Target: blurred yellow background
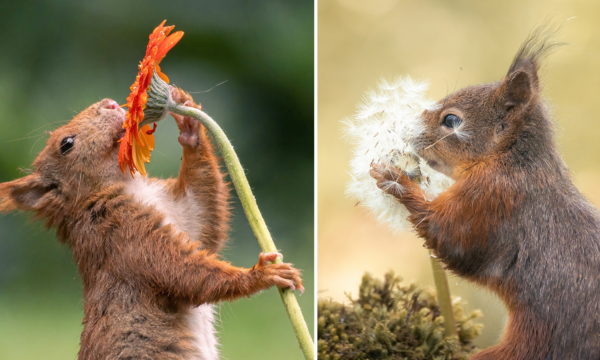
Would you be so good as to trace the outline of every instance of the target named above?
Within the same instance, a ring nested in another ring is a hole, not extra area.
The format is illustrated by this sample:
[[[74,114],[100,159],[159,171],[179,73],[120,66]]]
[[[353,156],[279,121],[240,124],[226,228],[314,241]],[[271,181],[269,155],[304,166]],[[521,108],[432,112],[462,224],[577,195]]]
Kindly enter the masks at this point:
[[[385,225],[379,224],[343,194],[349,178],[347,171],[351,154],[350,145],[342,139],[343,129],[340,120],[353,114],[365,91],[374,87],[380,78],[393,78],[405,74],[431,80],[429,98],[439,99],[456,89],[479,83],[498,81],[504,76],[517,49],[533,27],[549,16],[564,27],[559,39],[573,44],[560,49],[547,60],[542,72],[544,97],[549,102],[557,124],[557,141],[578,187],[595,205],[600,206],[600,125],[595,107],[600,96],[600,1],[466,1],[330,0],[318,2],[318,296],[344,300],[344,291],[356,295],[361,276],[366,270],[379,277],[390,268],[407,281],[416,280],[422,285],[434,286],[428,255],[421,242],[411,233],[392,235]],[[478,308],[484,311],[484,332],[476,342],[482,348],[496,343],[506,319],[504,307],[495,296],[454,276],[449,276],[452,295],[468,300],[468,310]]]

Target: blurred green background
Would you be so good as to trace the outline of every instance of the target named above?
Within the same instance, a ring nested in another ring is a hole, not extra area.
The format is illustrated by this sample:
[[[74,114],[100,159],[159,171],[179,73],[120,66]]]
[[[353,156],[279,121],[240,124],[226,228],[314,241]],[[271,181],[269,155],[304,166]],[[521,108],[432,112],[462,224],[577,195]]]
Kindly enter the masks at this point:
[[[356,296],[363,271],[368,271],[380,278],[390,268],[407,281],[416,280],[421,284],[433,286],[430,263],[421,241],[410,232],[392,236],[388,228],[369,217],[364,208],[344,196],[344,188],[350,178],[347,172],[351,154],[350,145],[342,139],[343,129],[340,120],[353,114],[365,91],[376,86],[378,79],[408,75],[431,80],[428,97],[439,99],[456,89],[479,83],[498,81],[505,75],[515,53],[533,27],[549,16],[564,27],[559,40],[571,42],[548,58],[542,72],[544,98],[550,103],[557,126],[557,137],[560,149],[578,188],[600,207],[600,126],[596,107],[600,98],[600,2],[596,0],[561,1],[551,0],[491,1],[443,0],[329,0],[318,3],[318,295],[343,301],[345,290]],[[506,321],[505,309],[497,297],[456,277],[450,276],[451,293],[468,301],[467,310],[479,308],[483,311],[485,328],[477,343],[482,347],[494,345]]]
[[[2,1],[0,5],[3,33],[0,49],[0,182],[20,177],[19,167],[29,167],[38,152],[44,147],[46,130],[52,130],[91,104],[108,97],[124,104],[137,72],[137,64],[143,57],[150,32],[163,20],[186,34],[160,65],[172,82],[191,92],[205,91],[226,80],[227,82],[207,92],[193,95],[225,130],[241,158],[261,210],[276,242],[287,260],[303,270],[306,291],[299,301],[312,334],[313,326],[314,273],[313,268],[313,165],[314,7],[312,1],[93,1]],[[82,316],[81,284],[68,248],[55,241],[54,233],[46,231],[40,223],[32,223],[26,214],[0,215],[0,359],[76,359]],[[271,289],[254,297],[220,305],[217,326],[223,359],[302,359],[300,351],[276,289]],[[177,175],[181,154],[176,123],[167,119],[160,124],[156,133],[156,149],[147,168],[151,176],[166,177]],[[223,256],[237,266],[251,267],[256,263],[260,250],[233,191],[234,204],[233,232]]]

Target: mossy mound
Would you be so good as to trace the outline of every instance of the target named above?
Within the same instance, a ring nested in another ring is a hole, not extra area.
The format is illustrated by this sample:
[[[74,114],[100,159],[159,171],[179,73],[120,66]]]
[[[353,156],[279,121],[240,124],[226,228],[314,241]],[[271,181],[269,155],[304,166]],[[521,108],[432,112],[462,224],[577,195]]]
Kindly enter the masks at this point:
[[[479,335],[483,326],[472,321],[483,316],[478,309],[467,316],[464,312],[462,301],[458,298],[453,299],[453,309],[459,338],[444,338],[443,318],[440,314],[434,290],[421,289],[414,284],[400,285],[402,279],[390,271],[385,276],[384,280],[373,278],[368,272],[363,276],[358,299],[353,299],[348,295],[351,304],[346,305],[327,299],[318,299],[318,360],[385,359],[429,360],[466,360],[477,350],[472,343],[473,339]]]

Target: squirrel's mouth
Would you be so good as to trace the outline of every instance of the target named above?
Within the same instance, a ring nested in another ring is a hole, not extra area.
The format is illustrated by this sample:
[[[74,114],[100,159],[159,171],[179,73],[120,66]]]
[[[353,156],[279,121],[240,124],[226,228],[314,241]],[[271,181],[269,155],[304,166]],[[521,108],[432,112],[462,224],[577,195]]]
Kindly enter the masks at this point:
[[[124,128],[120,130],[117,135],[117,140],[121,140],[124,136],[126,131]]]
[[[439,163],[437,161],[433,160],[427,160],[427,165],[434,169],[439,168]]]
[[[115,138],[114,139],[114,144],[117,146],[119,146],[121,139],[123,139],[125,135],[126,131],[125,128],[121,128],[116,134]]]

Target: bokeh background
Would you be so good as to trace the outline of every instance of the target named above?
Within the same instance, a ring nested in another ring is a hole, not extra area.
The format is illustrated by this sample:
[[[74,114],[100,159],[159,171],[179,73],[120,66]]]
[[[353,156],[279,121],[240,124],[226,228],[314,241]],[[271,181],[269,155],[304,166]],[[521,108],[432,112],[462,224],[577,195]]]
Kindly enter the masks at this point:
[[[344,196],[344,189],[349,179],[347,171],[351,153],[350,146],[342,140],[343,130],[340,120],[353,114],[365,91],[376,86],[378,79],[407,75],[430,80],[429,98],[439,99],[455,89],[479,83],[498,81],[504,76],[517,49],[533,27],[549,16],[564,27],[560,39],[573,44],[559,50],[547,60],[543,73],[545,99],[550,102],[557,124],[558,143],[577,185],[596,205],[600,206],[600,129],[597,106],[600,93],[600,2],[591,0],[567,1],[539,0],[504,1],[428,0],[419,1],[397,0],[329,0],[318,3],[318,296],[344,301],[344,291],[356,295],[361,276],[366,270],[380,277],[390,268],[407,281],[414,280],[425,286],[434,286],[427,251],[412,233],[392,235],[386,226],[378,224],[359,206]],[[476,344],[484,348],[496,342],[506,320],[505,309],[495,296],[456,277],[450,277],[451,293],[468,301],[468,310],[478,308],[483,310],[485,329]]]
[[[91,104],[108,97],[124,103],[137,72],[137,65],[144,55],[149,34],[163,19],[186,34],[162,62],[161,67],[174,83],[191,92],[227,133],[241,158],[261,210],[276,242],[287,260],[303,270],[306,292],[299,300],[309,327],[313,329],[314,273],[313,269],[314,105],[314,1],[117,1],[95,1],[58,0],[54,1],[0,1],[3,34],[0,43],[0,181],[8,181],[21,176],[18,167],[28,168],[45,143],[44,132],[55,128]],[[76,359],[83,315],[80,280],[68,248],[56,242],[53,230],[49,232],[25,214],[0,215],[0,359]],[[254,297],[220,305],[218,328],[223,359],[256,359],[263,358],[298,359],[302,356],[276,289],[270,289]],[[147,168],[152,176],[164,177],[177,176],[182,149],[177,141],[178,131],[174,121],[167,119],[160,124],[156,133],[156,149]],[[256,263],[260,250],[239,204],[235,199],[232,238],[223,256],[237,266],[251,267]],[[226,80],[227,82],[207,92],[203,92]]]

